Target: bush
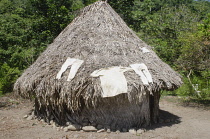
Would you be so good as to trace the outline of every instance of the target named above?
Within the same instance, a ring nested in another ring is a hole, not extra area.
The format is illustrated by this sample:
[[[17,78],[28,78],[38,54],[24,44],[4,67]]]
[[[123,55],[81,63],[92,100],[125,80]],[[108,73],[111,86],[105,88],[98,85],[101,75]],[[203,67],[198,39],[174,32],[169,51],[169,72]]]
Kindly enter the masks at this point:
[[[179,96],[188,97],[193,98],[191,99],[205,100],[210,99],[210,92],[209,79],[207,78],[202,77],[198,76],[193,76],[191,79],[192,85],[189,81],[187,77],[184,77],[183,82],[184,80],[184,84],[178,89],[172,92],[175,94]]]
[[[0,95],[7,93],[12,91],[13,87],[13,83],[14,85],[16,78],[17,80],[19,73],[20,75],[20,70],[17,68],[12,68],[6,63],[5,63],[1,66],[0,73]]]

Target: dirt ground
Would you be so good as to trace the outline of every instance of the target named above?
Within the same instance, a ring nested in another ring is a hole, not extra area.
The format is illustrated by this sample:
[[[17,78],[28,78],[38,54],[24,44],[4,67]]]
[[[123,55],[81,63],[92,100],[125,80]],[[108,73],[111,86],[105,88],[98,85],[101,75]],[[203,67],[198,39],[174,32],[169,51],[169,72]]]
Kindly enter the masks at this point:
[[[137,135],[132,134],[128,132],[120,133],[113,132],[109,133],[104,132],[100,133],[93,132],[75,131],[71,131],[65,132],[52,127],[52,125],[48,125],[42,121],[34,120],[28,120],[24,118],[23,119],[24,115],[29,114],[33,108],[33,104],[26,100],[18,100],[10,96],[0,97],[0,139],[144,139],[148,139],[152,138],[159,139],[210,139],[210,109],[206,107],[194,107],[184,106],[177,102],[177,98],[173,97],[163,97],[160,102],[161,116],[163,120],[171,119],[172,122],[165,122],[157,124],[147,128],[143,134]]]

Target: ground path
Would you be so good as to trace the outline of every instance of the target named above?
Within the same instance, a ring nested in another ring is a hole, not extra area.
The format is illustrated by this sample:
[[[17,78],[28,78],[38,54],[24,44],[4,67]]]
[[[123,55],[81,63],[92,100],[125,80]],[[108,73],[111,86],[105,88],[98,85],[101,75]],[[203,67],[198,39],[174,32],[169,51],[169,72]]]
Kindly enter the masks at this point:
[[[27,120],[22,117],[27,114],[33,107],[32,103],[27,101],[21,101],[9,98],[10,97],[0,97],[0,139],[75,139],[136,139],[148,139],[152,138],[159,139],[210,139],[210,110],[207,108],[185,107],[175,102],[172,102],[173,98],[168,99],[168,97],[161,99],[160,106],[162,113],[161,117],[164,119],[171,118],[172,116],[173,122],[167,123],[157,124],[153,126],[148,128],[146,132],[140,135],[134,135],[128,132],[124,133],[118,133],[114,132],[108,133],[105,132],[101,133],[88,132],[78,131],[71,131],[67,132],[61,131],[57,131],[58,129],[54,128],[53,129],[51,125],[47,125],[43,122],[36,120]],[[18,102],[20,104],[15,104]]]

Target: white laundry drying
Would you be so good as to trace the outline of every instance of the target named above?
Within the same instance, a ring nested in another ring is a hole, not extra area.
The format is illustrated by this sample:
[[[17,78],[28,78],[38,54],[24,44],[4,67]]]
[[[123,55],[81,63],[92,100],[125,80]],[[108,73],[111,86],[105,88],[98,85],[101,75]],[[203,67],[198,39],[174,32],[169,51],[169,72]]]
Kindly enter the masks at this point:
[[[131,67],[136,73],[137,74],[139,75],[144,85],[149,85],[149,83],[153,83],[153,80],[151,75],[147,67],[144,63],[140,63],[142,64],[132,64],[130,65]]]
[[[92,77],[100,77],[101,85],[103,91],[102,96],[103,97],[112,97],[118,95],[118,94],[127,93],[128,88],[127,86],[127,82],[125,77],[123,73],[127,71],[132,70],[131,68],[125,67],[112,67],[105,69],[101,69],[97,70],[92,73],[91,74]]]
[[[149,53],[150,51],[145,47],[141,48],[139,49],[141,49],[143,53]]]
[[[71,81],[75,76],[78,70],[84,61],[82,60],[77,59],[68,57],[67,59],[62,66],[56,77],[56,79],[60,79],[63,73],[64,72],[65,72],[68,67],[71,66],[70,72],[68,76],[67,81]]]

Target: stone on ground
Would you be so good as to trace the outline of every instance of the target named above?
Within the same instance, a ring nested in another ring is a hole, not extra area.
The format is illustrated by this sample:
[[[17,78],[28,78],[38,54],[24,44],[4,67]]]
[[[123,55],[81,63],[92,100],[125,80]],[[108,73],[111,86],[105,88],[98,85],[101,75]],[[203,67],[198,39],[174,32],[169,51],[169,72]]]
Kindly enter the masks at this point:
[[[138,132],[134,129],[129,129],[129,133],[137,135],[135,134]]]
[[[72,131],[77,131],[81,129],[81,126],[77,125],[70,125],[69,124],[68,129]]]
[[[145,132],[144,129],[139,129],[136,131],[137,135],[139,135]]]
[[[105,129],[101,129],[97,131],[98,133],[105,132]]]
[[[85,126],[81,128],[83,129],[82,130],[86,132],[94,132],[98,130],[94,127],[92,126]]]

